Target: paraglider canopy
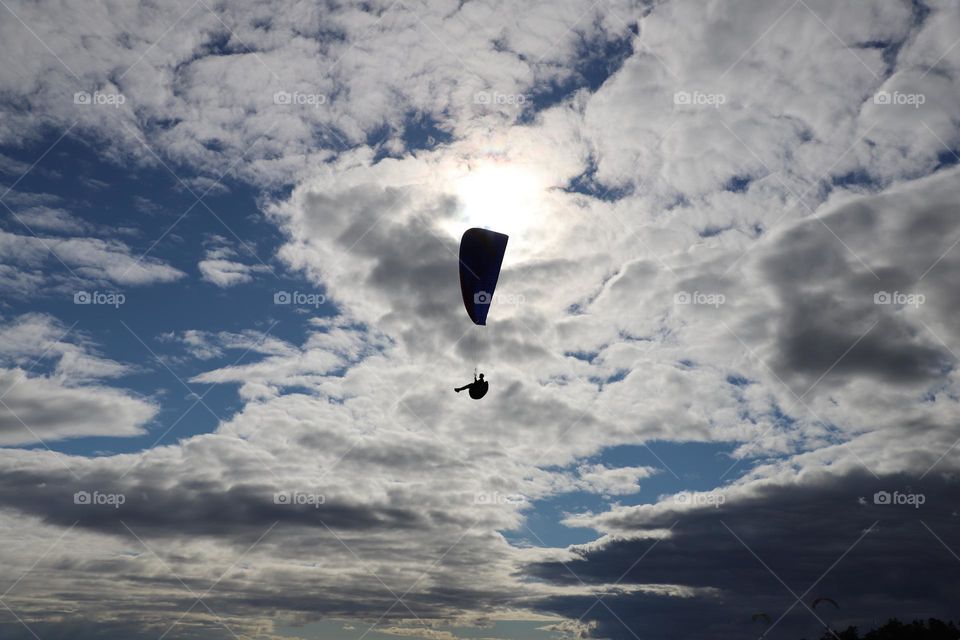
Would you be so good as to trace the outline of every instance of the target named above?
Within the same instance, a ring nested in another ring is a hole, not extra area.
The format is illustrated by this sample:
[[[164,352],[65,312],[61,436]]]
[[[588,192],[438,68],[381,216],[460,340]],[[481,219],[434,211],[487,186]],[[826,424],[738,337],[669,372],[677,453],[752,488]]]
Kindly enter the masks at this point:
[[[820,603],[825,602],[832,604],[835,608],[839,609],[839,606],[836,601],[828,597],[822,597],[822,596],[815,599],[812,604],[812,608],[816,608]]]
[[[752,614],[752,621],[756,622],[760,621],[768,625],[771,623],[770,617],[766,613],[762,612]]]
[[[485,325],[498,279],[509,236],[490,230],[470,227],[462,236],[459,255],[461,292],[465,308],[472,321],[478,325]]]

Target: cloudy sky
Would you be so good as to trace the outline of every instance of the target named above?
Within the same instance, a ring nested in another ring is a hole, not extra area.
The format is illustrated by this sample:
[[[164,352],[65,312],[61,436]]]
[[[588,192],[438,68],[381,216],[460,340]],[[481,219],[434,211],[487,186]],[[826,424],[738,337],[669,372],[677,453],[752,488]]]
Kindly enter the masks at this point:
[[[960,324],[960,111],[960,5],[951,0],[556,0],[191,1],[149,2],[0,0],[0,636],[6,639],[523,640],[815,637],[827,627],[873,626],[890,616],[950,618],[960,597]],[[457,253],[460,234],[474,225],[511,235],[488,326],[472,325],[460,300]],[[479,403],[453,391],[484,371],[491,390]]]

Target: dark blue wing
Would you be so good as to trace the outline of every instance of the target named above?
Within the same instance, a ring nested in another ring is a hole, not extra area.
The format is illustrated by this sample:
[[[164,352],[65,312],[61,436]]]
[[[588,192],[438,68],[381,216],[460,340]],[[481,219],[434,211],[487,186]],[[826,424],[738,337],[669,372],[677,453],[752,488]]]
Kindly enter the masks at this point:
[[[473,322],[478,325],[485,325],[487,316],[498,279],[508,240],[507,235],[484,229],[470,228],[463,234],[460,246],[460,281],[463,300],[467,312]]]

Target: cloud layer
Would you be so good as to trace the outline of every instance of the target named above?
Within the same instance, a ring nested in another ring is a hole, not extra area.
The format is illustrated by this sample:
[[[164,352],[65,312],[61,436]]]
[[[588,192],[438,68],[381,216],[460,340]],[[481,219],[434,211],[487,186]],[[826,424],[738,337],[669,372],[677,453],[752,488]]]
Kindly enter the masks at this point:
[[[2,143],[41,142],[48,124],[94,143],[109,161],[174,172],[186,193],[214,193],[224,176],[264,189],[262,213],[283,235],[274,261],[329,306],[304,306],[302,340],[272,338],[250,329],[173,329],[156,338],[209,365],[189,382],[237,386],[243,406],[213,431],[134,453],[85,458],[34,447],[0,449],[0,516],[14,543],[0,553],[20,582],[1,600],[9,606],[4,632],[94,637],[93,625],[117,636],[270,637],[281,626],[342,618],[379,633],[436,638],[444,625],[486,626],[494,619],[541,620],[555,632],[617,638],[743,637],[753,613],[766,610],[784,638],[894,615],[949,617],[955,599],[957,355],[958,129],[956,119],[959,13],[952,3],[707,2],[409,3],[208,5],[202,2],[129,7],[10,3],[0,34],[12,60],[0,72]],[[8,447],[78,437],[141,434],[159,407],[111,383],[134,368],[101,355],[94,341],[46,313],[5,316],[0,335],[0,443]],[[237,296],[267,270],[216,237],[185,267],[143,254],[51,200],[15,188],[27,166],[2,156],[10,217],[0,235],[3,287],[21,296],[91,284],[159,287],[194,275]],[[727,474],[706,480],[715,489],[649,497],[641,489],[672,468],[601,461],[613,447],[661,442],[724,445],[734,449]],[[467,226],[498,226],[512,234],[488,327],[472,326],[458,303],[457,238]],[[503,532],[526,535],[538,504],[576,492],[599,495],[600,509],[566,513],[564,524],[596,531],[596,541],[567,548],[511,545]],[[478,367],[491,380],[491,395],[479,404],[451,392]],[[806,609],[815,594],[840,600],[840,612]],[[212,364],[231,351],[252,356],[241,364]]]

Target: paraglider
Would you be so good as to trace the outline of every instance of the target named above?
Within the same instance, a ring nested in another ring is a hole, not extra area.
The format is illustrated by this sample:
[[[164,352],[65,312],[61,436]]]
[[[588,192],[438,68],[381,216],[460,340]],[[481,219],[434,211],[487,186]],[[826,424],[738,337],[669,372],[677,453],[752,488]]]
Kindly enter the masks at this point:
[[[468,316],[477,325],[485,325],[499,276],[509,236],[490,230],[470,227],[461,237],[459,260],[460,268],[459,272],[462,297]]]
[[[482,326],[486,324],[505,253],[509,236],[488,229],[470,228],[462,234],[459,256],[459,275],[463,303],[468,315],[474,324]],[[475,369],[473,383],[455,388],[456,393],[468,388],[471,399],[480,399],[487,393],[489,386],[482,373],[478,377]]]
[[[759,623],[763,624],[764,630],[760,636],[761,640],[764,637],[771,626],[771,620],[768,614],[764,612],[757,612],[752,615],[751,620],[754,624]]]
[[[824,602],[829,603],[835,608],[838,609],[840,608],[836,601],[828,597],[820,596],[812,601],[811,611],[815,610],[818,605],[824,603]],[[833,632],[829,625],[825,623],[825,628],[827,633],[832,634],[835,638],[837,634]]]
[[[752,621],[756,622],[760,621],[767,625],[770,625],[771,621],[770,617],[766,613],[762,612],[752,614]]]
[[[458,393],[464,390],[469,390],[470,397],[477,400],[482,398],[487,392],[489,387],[488,382],[484,378],[484,374],[480,373],[478,378],[475,372],[474,378],[474,382],[454,389]]]

